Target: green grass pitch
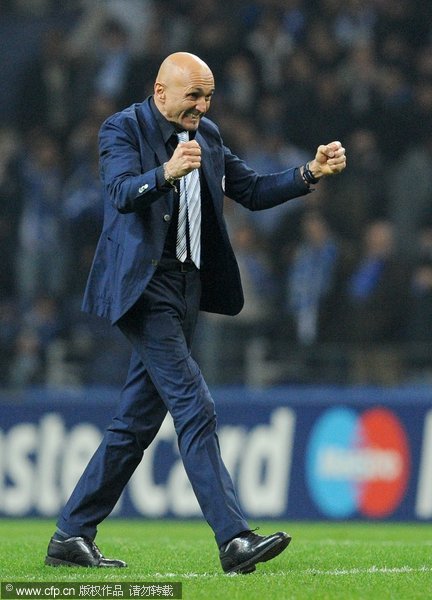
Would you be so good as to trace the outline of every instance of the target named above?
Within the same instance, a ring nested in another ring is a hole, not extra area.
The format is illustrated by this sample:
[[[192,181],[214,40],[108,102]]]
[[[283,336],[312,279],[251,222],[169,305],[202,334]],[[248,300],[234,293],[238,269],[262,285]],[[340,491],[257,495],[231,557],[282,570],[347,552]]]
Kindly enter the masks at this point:
[[[0,520],[0,581],[85,582],[183,582],[183,599],[197,600],[326,599],[404,600],[432,598],[432,524],[342,523],[265,522],[260,524],[259,534],[267,534],[280,529],[287,530],[294,538],[287,550],[272,561],[258,564],[256,572],[249,575],[226,575],[221,571],[216,545],[207,525],[199,521],[189,522],[109,519],[100,527],[97,542],[103,553],[109,557],[117,557],[127,561],[129,568],[109,570],[60,567],[54,568],[43,565],[47,544],[54,527],[53,521],[23,519],[19,520]]]

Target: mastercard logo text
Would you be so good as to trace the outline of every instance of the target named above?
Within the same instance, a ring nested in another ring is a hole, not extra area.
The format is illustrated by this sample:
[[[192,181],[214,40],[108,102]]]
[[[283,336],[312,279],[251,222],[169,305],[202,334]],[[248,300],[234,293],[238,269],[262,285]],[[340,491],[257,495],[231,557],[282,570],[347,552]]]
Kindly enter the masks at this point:
[[[312,431],[308,446],[306,458],[306,477],[311,496],[317,506],[325,516],[336,518],[346,518],[357,514],[372,518],[383,518],[391,514],[398,507],[404,496],[408,483],[410,471],[410,454],[407,436],[400,421],[394,413],[384,408],[374,408],[359,414],[351,408],[334,408],[327,411],[319,418]]]

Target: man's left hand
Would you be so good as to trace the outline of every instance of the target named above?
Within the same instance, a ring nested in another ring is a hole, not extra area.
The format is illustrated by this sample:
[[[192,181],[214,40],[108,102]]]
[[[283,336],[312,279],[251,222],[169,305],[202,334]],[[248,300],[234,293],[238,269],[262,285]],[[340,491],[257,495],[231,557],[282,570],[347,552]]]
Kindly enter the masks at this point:
[[[315,178],[319,178],[323,176],[334,175],[339,173],[345,169],[346,163],[345,149],[339,141],[335,141],[325,145],[320,145],[318,148],[314,159],[309,162],[309,168]]]

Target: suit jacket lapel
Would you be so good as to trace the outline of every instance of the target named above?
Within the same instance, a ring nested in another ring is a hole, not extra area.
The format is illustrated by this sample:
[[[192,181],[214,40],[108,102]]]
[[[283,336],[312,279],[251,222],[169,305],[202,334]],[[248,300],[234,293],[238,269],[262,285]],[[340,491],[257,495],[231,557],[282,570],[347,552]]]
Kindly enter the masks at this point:
[[[137,115],[140,126],[141,132],[143,136],[154,150],[161,165],[169,159],[161,131],[153,115],[150,105],[149,98],[138,107]]]
[[[210,157],[210,152],[209,147],[204,137],[197,131],[195,139],[201,147],[202,157],[202,161],[201,166],[203,173],[204,177],[209,184],[214,178],[214,174],[211,168],[211,164],[209,159]]]
[[[210,195],[215,208],[220,207],[222,195],[218,193],[218,185],[222,187],[222,180],[218,176],[213,163],[212,152],[204,136],[198,131],[195,138],[202,150],[202,173],[205,178]],[[216,210],[219,219],[220,210]]]

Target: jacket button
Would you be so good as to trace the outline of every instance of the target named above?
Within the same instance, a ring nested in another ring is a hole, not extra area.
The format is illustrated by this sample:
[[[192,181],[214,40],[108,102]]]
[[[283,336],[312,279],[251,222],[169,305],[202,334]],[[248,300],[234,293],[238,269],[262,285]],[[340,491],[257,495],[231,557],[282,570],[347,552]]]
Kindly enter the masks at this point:
[[[169,214],[165,214],[163,217],[163,219],[165,222],[169,222],[171,220],[171,216]]]

